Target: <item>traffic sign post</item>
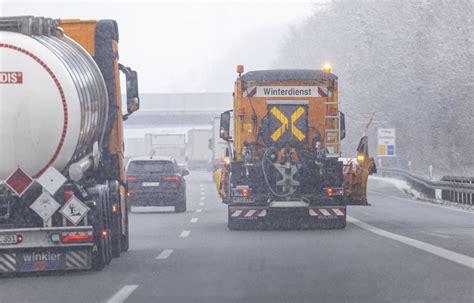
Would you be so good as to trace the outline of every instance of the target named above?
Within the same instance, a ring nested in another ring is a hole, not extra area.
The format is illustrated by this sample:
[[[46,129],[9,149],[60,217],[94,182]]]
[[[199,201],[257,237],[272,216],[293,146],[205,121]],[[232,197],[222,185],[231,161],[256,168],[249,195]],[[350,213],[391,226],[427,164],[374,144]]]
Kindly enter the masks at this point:
[[[381,157],[395,157],[396,155],[396,142],[395,129],[378,129],[378,133],[377,131],[378,137],[378,156]]]

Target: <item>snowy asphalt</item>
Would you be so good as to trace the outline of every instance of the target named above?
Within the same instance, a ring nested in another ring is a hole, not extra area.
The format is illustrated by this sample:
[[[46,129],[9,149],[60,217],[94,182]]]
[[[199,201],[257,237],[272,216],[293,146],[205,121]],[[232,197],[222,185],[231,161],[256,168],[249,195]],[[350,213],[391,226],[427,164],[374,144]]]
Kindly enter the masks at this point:
[[[378,179],[369,180],[369,207],[349,207],[349,222],[345,230],[229,231],[226,226],[226,207],[218,200],[209,172],[192,172],[188,179],[188,212],[181,214],[161,211],[153,212],[138,210],[131,214],[131,249],[100,272],[91,272],[0,278],[0,302],[247,302],[474,302],[474,213],[455,208],[435,205],[412,200],[391,184]]]

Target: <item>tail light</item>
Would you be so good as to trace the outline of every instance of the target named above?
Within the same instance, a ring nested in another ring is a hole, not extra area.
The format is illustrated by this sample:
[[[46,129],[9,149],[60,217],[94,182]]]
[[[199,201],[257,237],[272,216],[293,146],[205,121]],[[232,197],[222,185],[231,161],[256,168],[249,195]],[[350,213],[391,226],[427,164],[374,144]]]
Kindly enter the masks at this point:
[[[327,196],[332,197],[334,193],[334,192],[333,188],[327,188],[326,191]]]
[[[131,181],[136,181],[139,179],[136,177],[130,176],[126,178],[128,179],[126,180]]]
[[[117,204],[113,204],[112,207],[112,212],[113,214],[117,214],[119,209]]]
[[[93,240],[93,236],[92,231],[80,231],[78,232],[63,232],[62,235],[62,241],[64,244],[75,243],[79,243],[92,242]]]
[[[329,188],[325,188],[325,192],[328,197],[338,196],[342,196],[344,193],[344,189],[342,188],[337,188],[327,187]]]
[[[247,198],[250,196],[251,191],[249,187],[245,186],[237,186],[236,188],[232,189],[233,196]]]
[[[163,180],[168,181],[174,181],[179,182],[181,178],[179,177],[181,176],[167,176],[169,177],[164,177]]]
[[[101,230],[100,234],[102,238],[106,238],[108,235],[109,234],[107,229],[102,229],[104,230]]]
[[[23,239],[24,239],[22,235],[20,234],[18,234],[16,238],[17,238],[17,244],[21,243],[22,241],[23,243]]]

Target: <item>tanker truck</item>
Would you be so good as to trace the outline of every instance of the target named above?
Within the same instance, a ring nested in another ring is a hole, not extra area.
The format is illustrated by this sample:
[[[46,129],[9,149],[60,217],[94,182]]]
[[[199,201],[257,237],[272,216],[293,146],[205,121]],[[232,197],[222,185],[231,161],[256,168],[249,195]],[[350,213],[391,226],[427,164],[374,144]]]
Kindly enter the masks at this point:
[[[28,17],[0,17],[0,250],[0,274],[41,271],[100,269],[129,248],[129,232],[127,206],[127,184],[124,170],[122,124],[125,119],[139,108],[137,73],[118,62],[118,26],[114,20],[61,20],[28,16]],[[127,109],[122,112],[120,71],[124,73],[126,81]]]
[[[228,205],[228,228],[232,230],[276,225],[285,227],[343,229],[346,224],[347,205],[368,205],[365,190],[368,174],[373,172],[375,168],[373,158],[369,157],[367,136],[361,139],[356,158],[345,161],[341,159],[341,141],[345,136],[345,115],[339,111],[338,94],[338,77],[330,72],[330,67],[326,66],[323,70],[274,70],[254,71],[243,74],[243,66],[238,66],[237,71],[239,75],[235,83],[234,100],[233,109],[222,113],[220,121],[220,137],[227,142],[229,155],[220,173],[218,191],[224,203]]]

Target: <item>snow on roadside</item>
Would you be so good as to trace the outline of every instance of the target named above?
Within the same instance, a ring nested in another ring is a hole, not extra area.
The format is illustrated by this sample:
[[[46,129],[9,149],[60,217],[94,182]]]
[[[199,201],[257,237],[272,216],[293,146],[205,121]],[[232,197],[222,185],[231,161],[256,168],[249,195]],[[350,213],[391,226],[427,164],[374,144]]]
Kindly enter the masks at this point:
[[[449,201],[432,199],[428,197],[422,193],[414,189],[405,181],[398,179],[388,177],[370,176],[369,178],[372,180],[380,181],[391,184],[402,192],[407,194],[414,198],[414,199],[431,203],[448,207],[460,208],[466,210],[474,212],[474,207],[470,205],[459,203]]]

